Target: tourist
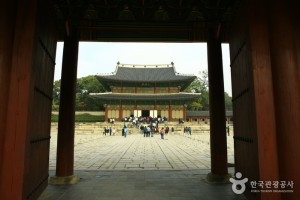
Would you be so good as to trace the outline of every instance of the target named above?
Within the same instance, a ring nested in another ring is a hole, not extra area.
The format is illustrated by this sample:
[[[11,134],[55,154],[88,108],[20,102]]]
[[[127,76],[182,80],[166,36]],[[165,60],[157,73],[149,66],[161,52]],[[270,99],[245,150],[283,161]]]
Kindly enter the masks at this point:
[[[151,131],[150,126],[147,126],[146,131],[147,129],[147,137],[150,137],[150,133]]]
[[[171,131],[174,136],[174,127],[173,128],[172,126]]]
[[[190,135],[192,135],[191,132],[191,127],[188,127],[188,131]]]
[[[110,126],[109,131],[110,137],[112,134],[112,126],[111,128]]]
[[[147,135],[147,127],[145,125],[143,129],[144,137],[148,136]]]
[[[115,130],[116,129],[112,128],[112,135],[115,136]]]
[[[155,130],[155,126],[152,126],[151,129],[151,137],[155,136],[154,135]]]
[[[169,127],[167,126],[165,130],[165,131],[166,136],[169,132]]]
[[[127,127],[125,125],[122,130],[122,132],[124,136],[125,139],[127,135]]]
[[[110,128],[106,127],[106,134],[104,135],[108,135],[109,133],[109,129]]]
[[[228,125],[226,128],[227,130],[226,131],[229,137],[230,135],[230,127]]]
[[[164,138],[165,131],[163,127],[162,127],[160,131],[161,139],[165,139]]]

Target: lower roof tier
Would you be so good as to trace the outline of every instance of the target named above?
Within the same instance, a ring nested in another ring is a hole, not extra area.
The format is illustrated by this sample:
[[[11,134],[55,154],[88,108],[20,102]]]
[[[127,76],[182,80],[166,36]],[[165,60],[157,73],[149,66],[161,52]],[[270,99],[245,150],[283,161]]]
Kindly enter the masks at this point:
[[[154,94],[149,94],[129,93],[90,93],[90,95],[98,98],[102,100],[190,100],[201,97],[199,93],[166,93],[160,94],[162,93]]]

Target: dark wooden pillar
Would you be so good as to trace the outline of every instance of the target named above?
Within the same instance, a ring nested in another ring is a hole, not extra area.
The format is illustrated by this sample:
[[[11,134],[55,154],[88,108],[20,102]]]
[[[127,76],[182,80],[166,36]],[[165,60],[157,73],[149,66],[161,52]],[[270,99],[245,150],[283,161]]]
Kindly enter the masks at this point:
[[[186,121],[187,121],[186,115],[187,107],[186,109],[186,105],[185,103],[182,110],[183,112],[183,120]]]
[[[75,120],[75,105],[76,89],[77,69],[78,51],[79,43],[77,35],[76,28],[72,27],[70,34],[66,36],[64,41],[63,60],[62,66],[61,85],[60,99],[59,120],[58,126],[57,149],[57,157],[56,176],[51,178],[50,181],[51,184],[72,184],[78,182],[78,178],[73,175],[74,171],[74,142]]]
[[[228,181],[227,156],[227,139],[226,135],[225,112],[224,87],[223,78],[222,53],[221,44],[218,35],[218,28],[217,24],[210,24],[208,27],[208,40],[207,42],[208,60],[209,91],[210,120],[210,136],[211,158],[211,173],[208,174],[207,181],[218,182]]]
[[[2,1],[0,4],[0,44],[0,84],[0,89],[1,93],[0,98],[0,128],[1,132],[0,137],[0,157],[3,158],[2,151],[3,153],[5,134],[3,133],[6,128],[7,108],[9,92],[9,87],[11,67],[12,55],[13,47],[13,43],[15,20],[15,13],[16,1]],[[1,172],[2,164],[0,164],[0,173],[1,171],[0,177],[3,177]]]
[[[300,151],[299,147],[300,143],[300,71],[299,24],[299,7],[291,3],[293,1],[280,1],[276,0],[269,4],[269,10],[270,43],[270,48],[274,91],[277,137],[278,153],[279,175],[281,181],[294,181],[294,193],[282,193],[282,199],[296,199],[300,197],[300,192],[296,185],[300,185],[300,173],[299,169],[300,163],[299,155]]]
[[[108,110],[107,105],[103,106],[105,107],[105,112],[104,110],[105,114],[105,117],[104,122],[107,122],[108,120]]]
[[[168,121],[172,121],[173,120],[172,111],[171,102],[169,102],[168,111]],[[161,117],[163,117],[162,115]]]

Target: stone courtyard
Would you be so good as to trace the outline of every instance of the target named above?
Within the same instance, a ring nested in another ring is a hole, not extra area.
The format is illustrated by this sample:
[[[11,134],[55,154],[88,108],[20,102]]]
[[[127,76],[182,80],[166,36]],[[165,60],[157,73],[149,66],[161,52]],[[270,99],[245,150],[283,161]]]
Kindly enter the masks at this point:
[[[232,200],[230,199],[243,200],[246,198],[242,195],[237,195],[232,192],[231,184],[215,184],[207,183],[205,177],[210,171],[210,150],[209,133],[206,131],[199,131],[207,128],[207,125],[198,129],[191,124],[193,132],[192,135],[183,134],[182,127],[177,127],[174,135],[169,133],[164,140],[160,139],[160,135],[154,135],[154,137],[145,137],[135,128],[129,129],[131,133],[125,139],[115,124],[116,132],[114,136],[103,136],[103,126],[108,124],[98,124],[90,125],[76,124],[75,145],[74,174],[80,178],[79,184],[59,186],[55,185],[49,185],[39,199],[44,200],[125,200],[195,200],[203,199],[207,200],[219,199]],[[57,127],[53,124],[51,134],[50,161],[50,167],[49,176],[55,176]],[[234,156],[233,141],[232,136],[227,136],[228,152],[228,162],[233,163]],[[229,173],[234,174],[234,167],[228,167]]]
[[[192,135],[183,134],[179,127],[175,133],[166,135],[164,140],[160,139],[160,135],[156,134],[152,137],[145,137],[132,127],[134,133],[130,134],[125,138],[121,136],[121,132],[118,128],[114,136],[103,136],[102,129],[99,125],[97,130],[92,134],[84,133],[77,129],[75,137],[75,148],[74,169],[77,170],[184,170],[195,169],[210,170],[210,141],[209,132],[200,132],[195,126]],[[52,126],[51,136],[50,159],[50,170],[54,170],[56,165],[56,150],[57,128]],[[227,135],[228,153],[228,162],[233,163],[234,158],[233,137]]]

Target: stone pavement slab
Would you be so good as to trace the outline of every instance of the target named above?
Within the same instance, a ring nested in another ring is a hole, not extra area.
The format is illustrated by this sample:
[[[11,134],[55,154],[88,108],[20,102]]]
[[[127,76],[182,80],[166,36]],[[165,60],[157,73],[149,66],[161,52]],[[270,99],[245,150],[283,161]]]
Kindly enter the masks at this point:
[[[126,138],[119,136],[81,135],[75,135],[75,147],[74,152],[75,156],[74,161],[74,170],[130,170],[134,169],[153,170],[172,170],[195,169],[210,169],[210,156],[209,135],[202,135],[190,137],[179,135],[168,135],[163,141],[158,134],[153,137],[145,137],[138,134],[130,135]],[[49,165],[50,170],[54,170],[56,166],[56,137],[55,133],[52,133],[50,148],[50,161]],[[228,160],[233,162],[233,142],[231,137],[228,137]]]
[[[155,170],[123,171],[119,170],[103,171],[75,171],[75,174],[80,177],[79,183],[75,185],[61,186],[57,186],[49,185],[39,199],[40,200],[123,200],[201,200],[220,200],[218,199],[227,200],[245,200],[246,198],[242,195],[237,195],[232,192],[231,188],[231,184],[209,184],[204,180],[208,170],[173,170],[163,171]],[[50,171],[50,175],[53,175],[54,171]]]
[[[75,185],[55,186],[49,185],[39,199],[44,200],[132,200],[197,200],[228,199],[245,200],[244,196],[234,194],[231,188],[231,184],[208,184],[205,180],[206,175],[210,172],[210,157],[209,134],[186,136],[188,135],[167,135],[163,141],[158,134],[153,137],[143,137],[143,135],[137,134],[129,135],[125,138],[121,136],[107,136],[91,134],[80,135],[76,133],[75,138],[74,161],[75,175],[80,178],[79,183]],[[54,176],[56,164],[56,131],[52,131],[50,149],[50,176]],[[233,141],[232,137],[227,137],[228,151],[228,161],[233,163],[234,158]],[[234,168],[228,168],[230,174],[234,173]]]

